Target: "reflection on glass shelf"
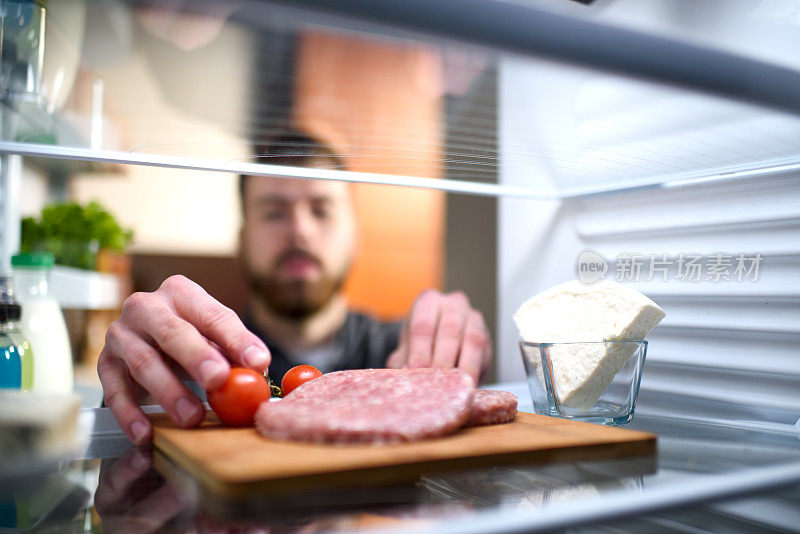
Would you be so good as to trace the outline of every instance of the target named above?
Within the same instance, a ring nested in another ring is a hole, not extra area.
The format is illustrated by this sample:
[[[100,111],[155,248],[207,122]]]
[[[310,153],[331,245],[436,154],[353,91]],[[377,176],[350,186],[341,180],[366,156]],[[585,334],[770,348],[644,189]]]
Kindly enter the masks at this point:
[[[290,127],[306,130],[330,144],[352,172],[343,179],[436,188],[477,194],[559,198],[635,188],[741,178],[796,169],[800,161],[800,119],[791,114],[583,66],[544,59],[564,51],[531,49],[526,57],[502,53],[502,32],[494,31],[497,47],[460,44],[351,20],[337,19],[261,2],[222,7],[203,3],[191,8],[154,6],[147,3],[113,4],[90,0],[82,23],[60,23],[67,15],[51,9],[47,16],[61,42],[83,42],[77,74],[63,77],[58,107],[2,104],[2,151],[84,161],[98,161],[230,172],[299,176],[298,171],[252,167],[270,159],[257,147]],[[800,75],[789,68],[724,54],[731,37],[718,26],[708,21],[709,42],[723,51],[689,45],[672,22],[662,20],[653,35],[634,35],[609,25],[593,5],[559,20],[567,25],[594,22],[581,47],[602,35],[617,45],[639,37],[663,59],[662,72],[651,68],[638,74],[676,83],[686,53],[723,59],[727,70],[714,71],[715,63],[706,66],[718,92],[742,96],[745,75],[755,90],[779,89]],[[497,15],[551,16],[537,8],[475,1],[472,10],[496,10]],[[610,46],[604,68],[634,73],[634,66],[622,67],[624,51]],[[65,72],[74,60],[45,55],[43,72]],[[759,42],[759,57],[769,59],[777,40]],[[759,19],[759,36],[782,19]],[[702,85],[702,72],[682,81]],[[772,73],[774,78],[753,76],[756,72]],[[727,17],[746,16],[733,9]],[[109,32],[110,19],[119,31]],[[655,36],[671,35],[672,42]]]
[[[800,481],[800,453],[796,436],[705,425],[697,422],[637,416],[632,426],[659,434],[657,456],[597,461],[566,461],[550,464],[461,470],[423,476],[416,484],[298,492],[279,492],[270,495],[250,494],[234,499],[203,492],[200,481],[150,448],[133,449],[114,422],[107,408],[93,410],[97,416],[90,446],[85,456],[45,475],[55,481],[65,475],[95,498],[78,501],[67,516],[51,515],[43,522],[50,526],[72,519],[78,507],[85,511],[85,530],[118,530],[126,526],[146,524],[168,530],[264,528],[284,532],[350,532],[364,528],[392,527],[423,532],[534,532],[587,526],[600,531],[605,521],[616,521],[622,532],[639,532],[641,527],[667,522],[676,529],[696,524],[698,508],[708,514],[725,513],[725,525],[737,531],[759,515],[766,525],[793,525],[798,494],[796,489],[775,493],[780,487],[795,488]],[[500,389],[525,392],[524,383],[497,385]],[[30,480],[30,487],[41,491],[48,486],[39,478]],[[58,495],[52,495],[43,511],[56,503]],[[699,399],[698,409],[708,405]]]
[[[477,508],[496,507],[514,509],[542,509],[554,504],[575,501],[582,502],[599,498],[602,493],[614,490],[640,493],[643,476],[653,474],[657,468],[654,456],[621,460],[609,460],[568,464],[486,469],[479,471],[465,471],[444,475],[424,476],[420,483],[426,490],[430,491],[435,502],[450,502],[467,503]]]
[[[728,180],[796,170],[800,161],[800,117],[651,83],[559,65],[508,57],[501,65],[501,99],[508,105],[502,109],[504,145],[502,155],[509,171],[503,175],[506,183],[525,183],[522,169],[539,174],[557,191],[626,188],[656,184],[676,186],[723,179]]]

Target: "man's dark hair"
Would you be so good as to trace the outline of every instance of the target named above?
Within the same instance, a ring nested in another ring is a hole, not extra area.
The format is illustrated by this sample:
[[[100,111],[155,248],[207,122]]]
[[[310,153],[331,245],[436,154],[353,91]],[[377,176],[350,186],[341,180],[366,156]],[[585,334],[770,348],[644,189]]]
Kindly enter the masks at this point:
[[[303,167],[311,167],[326,168],[342,170],[347,169],[344,161],[334,152],[332,148],[316,138],[299,130],[291,130],[274,137],[267,142],[257,147],[257,163]],[[239,175],[239,193],[242,206],[244,209],[244,192],[247,175]]]

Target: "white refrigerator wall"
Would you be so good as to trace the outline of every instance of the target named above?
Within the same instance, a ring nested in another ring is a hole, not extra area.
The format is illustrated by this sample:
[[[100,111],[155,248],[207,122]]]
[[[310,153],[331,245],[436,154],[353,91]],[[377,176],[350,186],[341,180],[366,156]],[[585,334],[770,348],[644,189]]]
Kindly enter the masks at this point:
[[[771,172],[757,177],[623,191],[557,201],[536,201],[504,198],[500,201],[498,228],[498,381],[525,380],[512,315],[525,298],[556,284],[575,278],[579,253],[592,249],[609,261],[606,277],[629,283],[661,304],[668,315],[650,336],[645,385],[686,394],[749,400],[772,406],[800,406],[800,391],[794,391],[800,370],[800,206],[800,172]],[[720,106],[698,107],[692,99],[683,106],[670,99],[668,109],[676,126],[664,132],[660,121],[637,120],[637,109],[603,108],[615,94],[614,79],[602,80],[604,101],[595,101],[585,90],[588,83],[598,86],[591,73],[577,73],[514,59],[505,59],[499,68],[501,180],[504,184],[536,183],[545,189],[569,185],[570,162],[579,160],[587,144],[563,136],[570,129],[581,132],[590,109],[593,122],[608,121],[607,161],[614,166],[615,155],[627,149],[631,158],[644,156],[659,164],[697,149],[696,138],[720,127]],[[706,157],[721,159],[725,153],[739,151],[737,131],[754,120],[769,120],[772,136],[796,135],[796,123],[766,112],[763,118],[751,111],[745,115],[726,113],[725,134],[699,147]],[[701,255],[700,281],[679,279],[678,262]],[[639,88],[641,114],[659,107],[662,89]],[[752,373],[795,378],[765,390]],[[641,262],[639,278],[632,276],[630,257]],[[767,143],[750,151],[768,159],[769,147]],[[626,82],[620,80],[620,95],[631,89]],[[725,378],[715,381],[717,369],[725,369]],[[635,140],[637,146],[625,145],[625,139]],[[649,265],[659,266],[650,276]],[[624,170],[622,159],[616,170]],[[745,270],[735,271],[740,262]],[[628,123],[613,121],[615,116]]]

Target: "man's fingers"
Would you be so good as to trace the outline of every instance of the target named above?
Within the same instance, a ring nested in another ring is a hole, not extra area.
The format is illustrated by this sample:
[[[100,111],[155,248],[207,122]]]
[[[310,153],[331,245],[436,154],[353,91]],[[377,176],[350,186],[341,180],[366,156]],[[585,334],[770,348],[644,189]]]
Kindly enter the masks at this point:
[[[405,351],[404,350],[402,344],[394,351],[393,351],[387,359],[385,366],[391,369],[401,369],[405,367],[406,361]]]
[[[190,503],[176,486],[169,482],[165,482],[164,484],[132,506],[126,515],[132,527],[130,531],[139,534],[145,534],[158,531],[171,519],[186,509]]]
[[[445,304],[441,309],[434,342],[432,366],[446,369],[455,367],[462,343],[469,307],[468,303],[453,299],[448,296],[445,300]]]
[[[398,337],[398,344],[396,348],[389,356],[386,361],[385,367],[397,369],[402,369],[407,367],[408,357],[407,342],[406,344],[407,336],[407,322],[403,322]]]
[[[170,369],[160,353],[153,347],[144,341],[139,336],[113,322],[108,332],[105,350],[112,356],[118,355],[126,365],[132,378],[154,397],[157,402],[162,406],[174,421],[183,426],[195,426],[203,419],[204,411],[198,398],[189,391],[177,378]]]
[[[99,513],[105,513],[119,507],[121,500],[129,496],[131,485],[142,477],[152,466],[152,458],[148,449],[132,448],[110,465],[104,465],[100,472],[100,478],[94,502]]]
[[[104,349],[98,360],[98,375],[103,385],[104,399],[105,403],[110,409],[116,418],[121,428],[134,444],[141,445],[148,443],[152,435],[152,429],[148,420],[136,402],[134,397],[133,388],[123,361],[113,357]]]
[[[458,360],[458,367],[468,373],[477,384],[479,380],[487,351],[487,345],[490,345],[489,335],[483,318],[479,311],[472,310],[468,314],[463,335],[463,340]]]
[[[178,314],[199,330],[202,335],[216,344],[232,360],[248,367],[261,371],[267,368],[270,362],[270,354],[262,340],[245,328],[237,314],[217,301],[200,286],[184,277],[174,276],[167,279],[162,285],[162,289],[177,297],[169,299]]]
[[[176,361],[205,389],[213,389],[222,384],[229,375],[230,365],[226,358],[191,324],[177,315],[160,296],[152,294],[134,294],[124,302],[122,319],[143,338],[153,340],[160,350]],[[131,349],[126,347],[120,353],[129,353]],[[149,391],[154,394],[146,385],[142,384]]]
[[[488,373],[491,368],[492,363],[493,359],[493,346],[491,336],[488,332],[487,328],[487,337],[488,341],[483,355],[483,359],[481,371],[481,377]]]
[[[410,315],[408,319],[406,331],[408,352],[408,367],[413,368],[429,367],[432,362],[432,353],[434,337],[439,317],[441,295],[433,291],[425,291],[414,304]]]

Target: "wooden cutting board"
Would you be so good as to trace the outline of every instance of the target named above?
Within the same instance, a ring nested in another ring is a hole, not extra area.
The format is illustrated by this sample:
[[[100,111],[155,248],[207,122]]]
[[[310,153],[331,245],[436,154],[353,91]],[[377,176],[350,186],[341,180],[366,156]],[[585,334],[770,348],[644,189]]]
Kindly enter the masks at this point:
[[[404,444],[380,446],[356,445],[325,445],[267,440],[258,435],[254,428],[231,428],[221,425],[213,412],[208,412],[202,426],[192,429],[182,429],[173,424],[165,414],[150,415],[154,428],[154,446],[197,478],[209,491],[228,496],[239,496],[254,492],[281,492],[313,488],[328,488],[416,480],[420,475],[438,471],[519,463],[545,463],[561,461],[617,458],[655,454],[656,437],[648,433],[523,413],[512,423],[465,428],[450,436]]]

